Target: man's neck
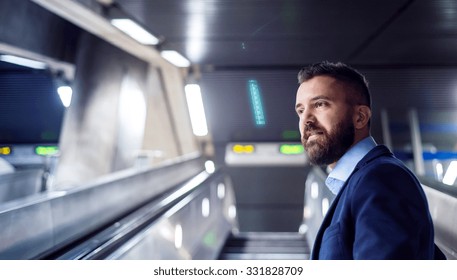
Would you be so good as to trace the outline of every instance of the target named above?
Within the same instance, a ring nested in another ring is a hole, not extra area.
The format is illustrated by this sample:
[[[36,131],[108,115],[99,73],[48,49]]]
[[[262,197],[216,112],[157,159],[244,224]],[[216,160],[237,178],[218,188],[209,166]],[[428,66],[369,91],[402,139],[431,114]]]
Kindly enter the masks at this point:
[[[368,133],[362,133],[364,134],[355,135],[354,137],[354,141],[351,145],[345,152],[343,155],[354,146],[362,140],[366,138],[367,137],[372,136]],[[332,163],[327,166],[331,169],[335,169],[334,168],[337,163],[339,159],[333,163]]]

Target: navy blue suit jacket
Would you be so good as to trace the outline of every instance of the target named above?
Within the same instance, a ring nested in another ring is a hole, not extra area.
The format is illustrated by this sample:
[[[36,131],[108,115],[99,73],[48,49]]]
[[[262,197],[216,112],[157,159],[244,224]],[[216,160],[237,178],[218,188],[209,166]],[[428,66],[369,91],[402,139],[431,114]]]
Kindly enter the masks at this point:
[[[383,145],[379,145],[374,148],[359,162],[330,207],[317,234],[310,259],[434,259],[435,246],[433,225],[425,195],[421,186],[414,174]]]

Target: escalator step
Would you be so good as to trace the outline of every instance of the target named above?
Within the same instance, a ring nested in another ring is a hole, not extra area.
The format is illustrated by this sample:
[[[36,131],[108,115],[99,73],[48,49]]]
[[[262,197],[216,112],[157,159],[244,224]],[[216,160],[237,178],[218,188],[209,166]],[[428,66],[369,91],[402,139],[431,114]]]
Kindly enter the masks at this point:
[[[310,256],[309,254],[242,254],[228,253],[224,253],[218,258],[221,260],[308,260]]]
[[[282,232],[278,233],[270,232],[249,232],[245,233],[240,233],[232,235],[228,238],[220,254],[219,259],[279,259],[308,259],[310,250],[306,239],[304,235],[297,233],[286,233]]]

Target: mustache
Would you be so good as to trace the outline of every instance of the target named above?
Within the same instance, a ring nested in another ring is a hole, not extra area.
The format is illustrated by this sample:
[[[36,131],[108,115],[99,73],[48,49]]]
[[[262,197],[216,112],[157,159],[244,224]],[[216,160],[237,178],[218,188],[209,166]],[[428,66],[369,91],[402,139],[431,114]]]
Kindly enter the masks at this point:
[[[304,131],[306,132],[316,130],[321,128],[317,125],[313,123],[308,123],[304,125]]]
[[[304,125],[303,133],[304,131],[303,135],[306,135],[310,133],[315,131],[319,131],[323,132],[326,130],[320,126],[313,123],[308,123]]]
[[[308,144],[307,142],[309,137],[310,137],[315,134],[320,134],[327,135],[326,130],[319,125],[314,123],[308,123],[304,125],[301,141],[304,146],[306,147]]]

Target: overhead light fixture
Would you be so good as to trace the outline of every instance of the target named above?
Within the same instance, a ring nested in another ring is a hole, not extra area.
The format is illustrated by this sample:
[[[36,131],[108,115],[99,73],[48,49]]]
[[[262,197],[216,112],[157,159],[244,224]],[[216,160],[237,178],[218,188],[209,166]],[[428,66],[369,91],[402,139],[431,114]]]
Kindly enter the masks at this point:
[[[44,69],[47,67],[46,63],[39,61],[34,60],[16,56],[12,55],[0,55],[0,60],[6,62],[14,64],[31,68],[36,69]]]
[[[63,72],[60,71],[55,74],[54,79],[54,84],[57,92],[63,105],[67,108],[70,106],[72,98],[72,94],[73,92],[69,81],[63,76]]]
[[[126,33],[128,35],[142,44],[149,45],[157,45],[160,41],[159,39],[147,31],[142,27],[133,21],[129,19],[112,19],[111,24],[115,26],[119,29]]]
[[[191,122],[192,127],[194,135],[199,136],[204,136],[208,134],[208,129],[201,95],[200,86],[196,84],[189,84],[185,86],[185,91]]]
[[[61,100],[63,105],[67,108],[70,106],[72,97],[72,88],[69,86],[61,86],[57,88],[57,91]]]
[[[172,50],[164,50],[162,51],[161,52],[161,56],[168,61],[178,67],[189,67],[191,63],[190,62],[189,60],[176,51]]]

